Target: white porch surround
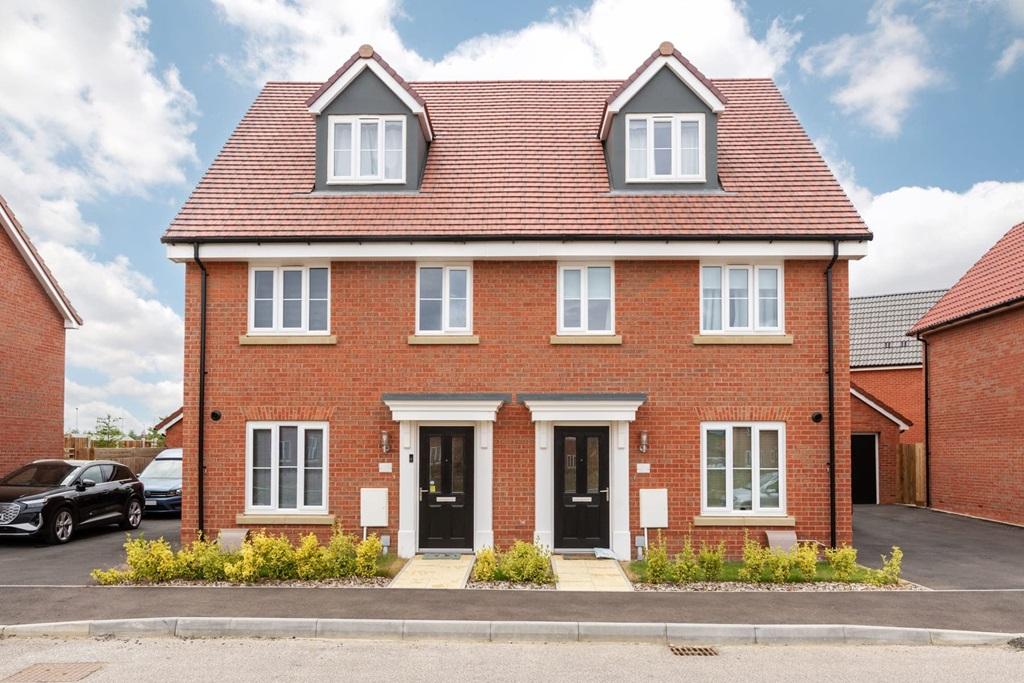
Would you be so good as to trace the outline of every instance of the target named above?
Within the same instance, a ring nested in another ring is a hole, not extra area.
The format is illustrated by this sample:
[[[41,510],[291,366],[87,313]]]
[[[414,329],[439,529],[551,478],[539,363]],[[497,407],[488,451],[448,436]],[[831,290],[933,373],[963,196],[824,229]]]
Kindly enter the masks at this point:
[[[535,537],[538,543],[554,548],[554,426],[607,425],[609,429],[610,452],[609,475],[609,524],[611,549],[619,560],[629,560],[631,555],[631,542],[629,522],[629,423],[635,420],[637,410],[647,398],[645,394],[520,394],[519,399],[531,412],[531,417],[535,425]]]
[[[473,497],[473,551],[493,545],[493,425],[499,409],[509,396],[498,394],[385,394],[383,400],[392,413],[392,417],[399,425],[399,525],[396,551],[401,558],[413,557],[418,552],[419,508],[419,427],[424,426],[474,426]]]

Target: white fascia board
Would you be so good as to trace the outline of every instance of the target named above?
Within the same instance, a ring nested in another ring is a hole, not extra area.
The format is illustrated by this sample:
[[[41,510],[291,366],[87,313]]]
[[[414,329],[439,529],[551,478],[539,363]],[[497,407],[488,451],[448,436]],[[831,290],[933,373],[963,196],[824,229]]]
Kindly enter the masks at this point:
[[[385,403],[392,412],[392,419],[399,422],[403,421],[420,422],[443,421],[496,422],[497,412],[503,403],[501,399],[473,400],[416,400],[402,399],[400,400],[386,400]]]
[[[879,372],[888,371],[911,370],[919,370],[923,368],[923,364],[908,364],[908,365],[876,366],[867,366],[851,367],[850,372]]]
[[[644,399],[628,400],[524,400],[525,404],[530,411],[532,422],[601,422],[624,421],[631,422],[635,420],[637,410],[643,403]]]
[[[908,430],[910,426],[888,411],[855,389],[851,388],[851,395],[852,395],[882,415],[896,424],[901,432]]]
[[[826,259],[832,257],[832,243],[827,241],[709,241],[657,241],[649,240],[627,241],[590,241],[518,240],[514,241],[420,242],[340,242],[204,243],[200,245],[200,258],[205,261],[286,261],[305,262],[318,259],[331,261],[518,260],[587,260],[602,259],[639,260],[672,260],[714,258],[737,259]],[[838,245],[841,259],[856,260],[867,255],[868,241],[843,241]],[[193,261],[194,250],[191,242],[167,245],[167,256],[172,262],[185,263]]]
[[[677,76],[688,87],[715,113],[719,113],[725,110],[725,104],[702,82],[695,75],[673,56],[661,56],[652,62],[650,66],[611,102],[607,105],[599,136],[603,140],[607,138],[612,117],[620,111],[664,66],[668,66]]]
[[[63,317],[65,329],[78,329],[80,326],[75,317],[57,290],[56,286],[49,276],[41,263],[15,227],[7,212],[0,206],[0,215],[5,229],[13,243],[46,293]]]
[[[163,426],[157,433],[164,434],[173,426],[182,420],[183,416],[183,413],[181,413],[172,420]]]
[[[433,139],[432,129],[424,106],[419,102],[401,85],[375,60],[371,58],[358,60],[331,85],[308,109],[311,114],[320,115],[326,108],[363,70],[368,68],[419,118],[424,136],[428,142]]]

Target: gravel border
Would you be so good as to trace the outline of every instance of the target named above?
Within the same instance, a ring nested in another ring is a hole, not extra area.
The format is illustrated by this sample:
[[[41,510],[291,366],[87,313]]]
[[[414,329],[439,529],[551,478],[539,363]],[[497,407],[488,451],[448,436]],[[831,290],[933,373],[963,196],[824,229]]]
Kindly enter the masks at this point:
[[[106,586],[97,584],[92,587],[105,588],[139,587],[154,588],[166,587],[173,588],[177,587],[240,588],[264,588],[268,587],[283,588],[385,588],[392,582],[392,577],[375,577],[371,578],[355,577],[342,578],[321,580],[289,580],[277,581],[271,580],[252,583],[235,583],[224,581],[199,581],[177,580],[162,582],[140,582],[110,585]]]
[[[557,586],[553,583],[547,584],[540,584],[525,582],[501,581],[490,581],[490,582],[470,580],[464,588],[474,590],[555,590]]]
[[[634,582],[633,589],[639,592],[874,592],[905,591],[925,591],[930,590],[920,585],[902,581],[898,584],[889,586],[877,586],[865,583],[819,582],[793,583],[776,584],[723,581],[721,582],[700,582],[677,584],[664,583],[658,584]]]

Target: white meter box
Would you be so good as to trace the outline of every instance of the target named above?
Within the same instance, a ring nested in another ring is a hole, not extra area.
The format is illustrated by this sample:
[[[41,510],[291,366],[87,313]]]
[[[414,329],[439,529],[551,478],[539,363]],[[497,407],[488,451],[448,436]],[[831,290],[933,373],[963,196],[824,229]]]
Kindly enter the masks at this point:
[[[668,514],[667,489],[639,489],[640,524],[641,528],[668,528]]]
[[[360,527],[388,527],[388,488],[361,488]]]

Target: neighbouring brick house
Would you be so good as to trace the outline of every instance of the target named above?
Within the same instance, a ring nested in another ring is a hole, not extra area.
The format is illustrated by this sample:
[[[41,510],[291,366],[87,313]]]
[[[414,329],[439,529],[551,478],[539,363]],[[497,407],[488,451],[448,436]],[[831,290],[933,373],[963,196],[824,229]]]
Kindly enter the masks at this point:
[[[184,409],[180,407],[154,425],[153,430],[164,435],[165,439],[165,447],[170,448],[181,448],[183,444],[183,425],[182,418]]]
[[[927,396],[927,457],[929,505],[936,509],[1024,525],[1024,222],[1010,229],[908,332],[924,340]]]
[[[406,82],[366,45],[324,83],[268,83],[163,237],[170,259],[186,265],[183,539],[233,526],[325,535],[333,523],[388,535],[404,557],[430,547],[462,550],[533,538],[556,549],[607,547],[627,559],[635,537],[664,514],[669,545],[678,549],[683,535],[725,540],[735,554],[745,534],[783,526],[824,543],[851,541],[848,260],[865,255],[869,233],[772,81],[765,79],[708,80],[673,47],[664,43],[625,81]]]
[[[0,476],[32,459],[63,456],[65,342],[65,330],[77,328],[83,322],[4,199],[0,197],[0,287],[0,427]]]

